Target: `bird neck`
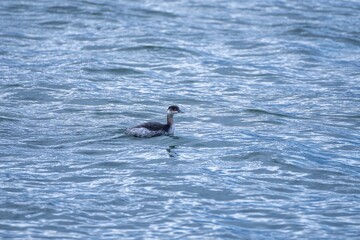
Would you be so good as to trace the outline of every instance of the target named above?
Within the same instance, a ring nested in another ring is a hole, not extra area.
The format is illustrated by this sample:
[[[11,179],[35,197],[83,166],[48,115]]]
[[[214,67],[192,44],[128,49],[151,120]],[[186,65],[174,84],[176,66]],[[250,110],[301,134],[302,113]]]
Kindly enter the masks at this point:
[[[173,118],[173,114],[169,113],[171,114],[167,114],[167,125],[171,126],[171,124],[172,126],[174,122]]]

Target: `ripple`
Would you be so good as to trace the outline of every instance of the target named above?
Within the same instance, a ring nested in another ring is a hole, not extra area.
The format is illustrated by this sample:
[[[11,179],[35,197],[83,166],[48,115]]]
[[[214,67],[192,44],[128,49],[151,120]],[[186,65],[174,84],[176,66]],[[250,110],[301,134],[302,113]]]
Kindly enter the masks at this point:
[[[121,51],[150,51],[154,52],[171,53],[192,54],[190,55],[198,56],[199,54],[194,51],[187,49],[176,47],[171,47],[152,45],[144,45],[142,46],[136,46],[132,47],[122,48]]]
[[[293,118],[297,119],[301,119],[301,118],[294,116],[289,115],[281,113],[276,113],[267,111],[260,109],[246,109],[245,111],[252,114],[261,115],[270,115],[280,117]]]
[[[90,73],[103,73],[119,75],[139,74],[143,74],[142,73],[141,71],[130,68],[125,68],[120,67],[116,68],[104,68],[100,69],[92,68],[83,68],[82,70],[86,71]]]
[[[154,17],[161,17],[172,18],[176,18],[177,16],[176,14],[166,11],[157,10],[153,9],[139,8],[133,8],[134,11],[141,14],[140,16],[145,17],[143,16]]]
[[[21,120],[18,119],[4,116],[0,116],[0,122],[3,122],[1,121],[6,122],[17,122]]]
[[[45,21],[39,24],[42,24],[40,25],[51,26],[59,26],[66,25],[70,23],[69,21]]]
[[[48,7],[46,11],[46,12],[50,13],[63,14],[69,14],[82,12],[81,11],[77,6],[73,6],[69,5],[67,6],[56,6]]]

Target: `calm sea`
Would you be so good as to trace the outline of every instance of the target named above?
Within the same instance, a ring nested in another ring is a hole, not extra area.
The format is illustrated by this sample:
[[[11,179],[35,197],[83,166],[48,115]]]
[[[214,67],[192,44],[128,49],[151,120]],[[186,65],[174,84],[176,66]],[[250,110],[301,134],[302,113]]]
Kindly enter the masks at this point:
[[[237,0],[182,1],[68,0],[0,0],[0,239],[339,239],[360,239],[360,1],[330,0],[282,1]],[[176,128],[175,137],[164,136],[148,139],[129,138],[123,134],[125,128],[146,121],[165,122],[167,106],[177,104],[186,114],[175,115]]]

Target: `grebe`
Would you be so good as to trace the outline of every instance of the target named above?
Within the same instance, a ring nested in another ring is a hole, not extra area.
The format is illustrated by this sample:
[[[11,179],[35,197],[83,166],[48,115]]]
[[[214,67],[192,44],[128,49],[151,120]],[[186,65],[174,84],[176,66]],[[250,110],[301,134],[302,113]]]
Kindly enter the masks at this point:
[[[153,137],[163,135],[173,135],[175,130],[174,122],[173,118],[174,114],[178,113],[182,113],[182,112],[178,106],[173,105],[168,107],[167,112],[167,124],[164,124],[156,122],[148,122],[129,128],[125,130],[125,134],[137,137]]]

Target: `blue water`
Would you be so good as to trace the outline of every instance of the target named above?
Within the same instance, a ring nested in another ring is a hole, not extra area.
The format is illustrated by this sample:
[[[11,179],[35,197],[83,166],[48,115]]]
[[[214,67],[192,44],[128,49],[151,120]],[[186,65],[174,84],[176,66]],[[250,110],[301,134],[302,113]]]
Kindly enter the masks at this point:
[[[231,0],[193,1],[146,1],[80,0],[35,1],[1,0],[0,8],[0,239],[306,239],[360,239],[360,1],[276,1]],[[167,106],[177,104],[186,114],[175,115],[176,128],[175,137],[164,136],[148,139],[129,138],[123,134],[125,128],[147,121],[165,122]]]

